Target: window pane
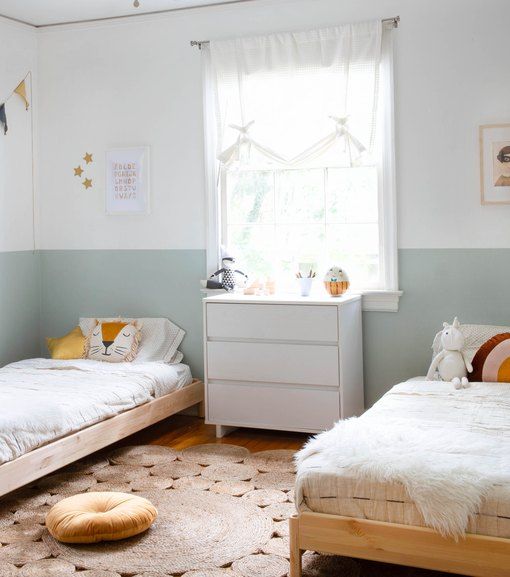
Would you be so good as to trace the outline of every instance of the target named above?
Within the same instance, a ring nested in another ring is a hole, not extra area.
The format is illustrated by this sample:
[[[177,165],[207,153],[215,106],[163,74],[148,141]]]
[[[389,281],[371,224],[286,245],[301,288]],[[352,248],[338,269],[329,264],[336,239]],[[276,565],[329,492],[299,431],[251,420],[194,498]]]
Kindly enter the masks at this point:
[[[280,291],[296,291],[295,273],[299,270],[303,272],[313,268],[320,280],[329,266],[338,265],[347,269],[353,288],[381,288],[380,273],[377,171],[373,166],[368,168],[276,170],[232,172],[226,175],[227,191],[227,204],[224,242],[237,258],[239,268],[248,274],[251,280],[258,278],[271,278],[276,280]]]
[[[274,180],[273,173],[269,171],[245,171],[241,172],[227,172],[227,220],[228,224],[270,223],[274,222],[274,193],[273,184]]]
[[[277,203],[277,210],[276,221],[280,222],[298,224],[323,222],[325,213],[324,182],[324,169],[311,169],[309,170],[285,170],[277,173],[277,189],[276,193]]]
[[[308,264],[316,271],[326,247],[325,242],[325,228],[323,224],[317,225],[282,225],[276,228],[276,241],[277,257],[279,270],[277,271],[279,276],[286,275],[293,279],[295,274],[299,269],[300,265]]]
[[[340,168],[328,169],[327,188],[327,221],[342,223],[378,223],[378,183],[376,167],[357,167],[355,168]]]
[[[343,225],[330,225],[326,227],[327,233],[328,254],[332,264],[336,264],[343,267],[348,273],[352,286],[368,288],[378,286],[380,273],[379,256],[379,233],[377,224],[347,224]]]
[[[270,225],[259,225],[235,226],[228,226],[228,235],[227,244],[233,251],[235,255],[237,267],[248,275],[251,280],[260,277],[273,277],[275,255],[274,238],[274,226]]]

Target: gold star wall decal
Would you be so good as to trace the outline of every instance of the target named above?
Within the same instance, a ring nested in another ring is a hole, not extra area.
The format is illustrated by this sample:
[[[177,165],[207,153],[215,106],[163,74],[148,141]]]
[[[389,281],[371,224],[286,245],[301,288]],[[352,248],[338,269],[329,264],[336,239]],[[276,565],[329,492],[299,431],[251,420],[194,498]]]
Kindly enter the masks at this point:
[[[83,168],[82,170],[81,166],[77,166],[79,167],[74,168],[74,175],[80,177],[82,177],[81,176],[83,172]]]
[[[93,161],[93,155],[92,153],[88,153],[86,152],[84,157],[83,158],[87,164],[92,163]]]
[[[82,183],[86,190],[87,189],[91,187],[92,187],[92,179],[86,178],[85,179]]]

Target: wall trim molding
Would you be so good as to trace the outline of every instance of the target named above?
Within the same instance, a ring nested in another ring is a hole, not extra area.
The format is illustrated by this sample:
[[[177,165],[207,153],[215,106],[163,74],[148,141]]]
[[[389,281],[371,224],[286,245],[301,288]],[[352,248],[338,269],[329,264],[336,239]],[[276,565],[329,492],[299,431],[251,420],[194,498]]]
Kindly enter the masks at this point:
[[[395,291],[367,291],[362,293],[362,310],[365,312],[398,312],[399,308],[399,302],[400,298],[403,294],[403,291],[397,290]]]
[[[132,20],[137,20],[141,23],[163,16],[176,15],[185,12],[204,9],[217,8],[228,8],[233,5],[251,3],[256,0],[224,0],[223,2],[215,3],[208,3],[200,5],[171,8],[167,9],[114,16],[87,19],[43,24],[33,24],[11,17],[0,14],[1,17],[35,28],[38,32],[50,31],[61,28],[65,30],[75,27],[87,26],[88,28],[97,26],[106,25],[114,23],[128,23]]]
[[[10,25],[14,27],[36,31],[36,26],[20,19],[15,18],[7,16],[3,14],[0,14],[0,24]]]

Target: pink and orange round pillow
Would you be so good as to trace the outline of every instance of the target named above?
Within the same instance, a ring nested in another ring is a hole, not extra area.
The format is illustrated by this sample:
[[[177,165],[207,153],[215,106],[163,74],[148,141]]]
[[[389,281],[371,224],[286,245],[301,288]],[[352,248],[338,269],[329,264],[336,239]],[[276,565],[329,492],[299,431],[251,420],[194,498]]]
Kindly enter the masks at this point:
[[[473,371],[469,376],[470,382],[505,382],[510,383],[510,333],[502,333],[493,337],[484,343],[477,351],[472,361]]]

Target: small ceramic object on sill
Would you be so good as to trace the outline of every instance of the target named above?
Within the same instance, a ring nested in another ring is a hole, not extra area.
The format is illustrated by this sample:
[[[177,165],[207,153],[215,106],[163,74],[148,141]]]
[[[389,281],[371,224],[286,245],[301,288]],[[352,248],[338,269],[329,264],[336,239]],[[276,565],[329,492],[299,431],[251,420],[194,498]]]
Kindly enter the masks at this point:
[[[276,292],[276,283],[272,278],[268,278],[266,281],[266,293],[269,295],[274,295]]]
[[[245,295],[268,296],[275,294],[275,283],[273,279],[267,278],[266,280],[256,279],[248,286],[243,291]]]
[[[343,295],[348,289],[350,285],[349,279],[347,274],[342,268],[337,266],[334,266],[329,269],[324,278],[324,285],[327,291],[330,295],[334,297]]]
[[[307,298],[310,294],[312,286],[312,282],[316,275],[317,274],[310,269],[307,276],[303,276],[301,272],[296,273],[296,277],[300,285],[300,295]]]
[[[300,278],[298,279],[300,284],[300,292],[301,296],[306,297],[308,297],[310,294],[312,286],[313,278],[309,277],[304,277],[306,278]]]

